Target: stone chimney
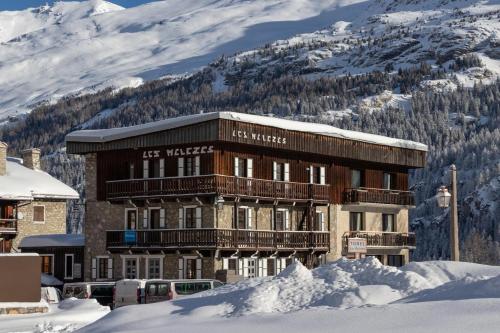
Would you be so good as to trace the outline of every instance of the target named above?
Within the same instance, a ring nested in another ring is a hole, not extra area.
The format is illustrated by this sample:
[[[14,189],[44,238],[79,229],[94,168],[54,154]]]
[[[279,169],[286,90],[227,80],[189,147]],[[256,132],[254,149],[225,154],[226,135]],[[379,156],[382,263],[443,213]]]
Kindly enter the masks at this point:
[[[2,176],[6,174],[6,167],[7,151],[8,145],[4,142],[0,141],[0,176]]]
[[[30,148],[32,149],[27,149],[22,151],[23,165],[28,168],[35,170],[39,170],[41,169],[40,158],[40,150],[36,148]]]

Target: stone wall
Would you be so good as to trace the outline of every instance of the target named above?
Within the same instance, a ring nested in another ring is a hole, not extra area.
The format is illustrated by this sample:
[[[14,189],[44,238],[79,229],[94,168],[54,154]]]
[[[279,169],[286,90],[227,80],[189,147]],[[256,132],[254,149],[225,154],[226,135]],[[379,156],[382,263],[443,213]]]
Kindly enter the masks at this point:
[[[66,233],[66,201],[56,201],[37,200],[30,202],[20,202],[18,208],[18,216],[22,216],[22,219],[18,219],[18,233],[13,242],[13,247],[17,249],[21,240],[26,236],[45,234],[62,234]],[[45,206],[45,222],[33,222],[33,207],[38,205]]]

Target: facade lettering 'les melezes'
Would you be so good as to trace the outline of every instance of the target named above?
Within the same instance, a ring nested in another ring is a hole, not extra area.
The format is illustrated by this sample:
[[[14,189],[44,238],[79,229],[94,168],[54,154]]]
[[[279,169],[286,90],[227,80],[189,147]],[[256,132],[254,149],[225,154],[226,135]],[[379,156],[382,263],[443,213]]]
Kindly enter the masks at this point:
[[[267,117],[253,119],[260,124],[227,119],[238,119],[236,114],[219,113],[215,116],[205,114],[192,118],[190,126],[181,120],[156,136],[175,141],[175,146],[158,144],[147,148],[138,156],[132,146],[127,150],[88,150],[90,146],[83,142],[80,148],[78,139],[82,134],[93,135],[91,130],[71,138],[71,146],[76,152],[86,148],[86,241],[85,276],[88,280],[155,277],[172,278],[218,278],[228,280],[277,274],[295,259],[311,267],[343,256],[352,257],[359,255],[348,248],[349,240],[363,238],[367,255],[377,256],[384,264],[401,265],[409,260],[409,252],[415,245],[415,235],[408,232],[408,208],[415,205],[413,194],[408,191],[408,165],[370,162],[347,159],[335,155],[301,152],[300,157],[290,153],[289,140],[283,136],[284,130],[266,125]],[[288,129],[287,134],[296,142],[314,140],[311,136]],[[207,141],[208,133],[219,133]],[[359,149],[353,140],[352,149]],[[141,159],[153,159],[145,164]],[[105,147],[114,147],[112,141]]]

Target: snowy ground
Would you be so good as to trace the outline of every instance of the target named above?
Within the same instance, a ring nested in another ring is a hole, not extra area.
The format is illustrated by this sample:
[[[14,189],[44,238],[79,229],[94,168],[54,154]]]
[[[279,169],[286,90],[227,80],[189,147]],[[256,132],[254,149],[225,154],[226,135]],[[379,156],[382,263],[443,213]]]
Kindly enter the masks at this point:
[[[94,300],[85,300],[69,299],[57,304],[51,304],[49,313],[44,314],[22,315],[0,315],[0,332],[18,333],[25,332],[41,333],[64,332],[71,332],[83,326],[93,322],[110,312],[109,307],[104,307],[100,305]]]
[[[375,258],[370,258],[360,261],[340,260],[310,271],[299,264],[291,266],[276,277],[250,279],[200,294],[170,302],[125,307],[118,309],[82,329],[78,332],[163,332],[167,329],[172,332],[256,332],[336,332],[346,331],[359,332],[367,330],[374,332],[400,331],[405,332],[498,332],[500,319],[500,267],[448,262],[434,262],[412,263],[400,269],[381,265]],[[68,332],[79,326],[72,323],[74,315],[68,314],[65,324],[60,312],[43,318],[47,326],[34,332]],[[0,331],[6,327],[13,331],[32,331],[36,324],[42,322],[39,316],[36,320],[28,319],[17,321],[24,326],[16,326],[16,319],[0,320]],[[65,329],[59,330],[49,323],[57,317],[57,325]]]

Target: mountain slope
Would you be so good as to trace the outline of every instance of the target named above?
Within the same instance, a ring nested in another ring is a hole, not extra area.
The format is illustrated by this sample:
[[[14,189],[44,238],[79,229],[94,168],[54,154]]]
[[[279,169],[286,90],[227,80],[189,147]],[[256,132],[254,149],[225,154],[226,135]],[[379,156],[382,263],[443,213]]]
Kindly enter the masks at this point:
[[[153,79],[169,74],[178,74],[192,71],[207,64],[221,54],[230,54],[302,32],[314,31],[330,23],[329,13],[337,8],[362,0],[329,0],[325,1],[299,0],[246,1],[242,0],[173,0],[156,2],[128,9],[123,8],[102,0],[92,0],[81,2],[58,2],[53,5],[16,12],[0,12],[0,94],[3,98],[0,102],[0,120],[8,116],[27,112],[34,104],[44,101],[53,101],[69,94],[96,91],[108,87],[138,86],[145,80]]]

